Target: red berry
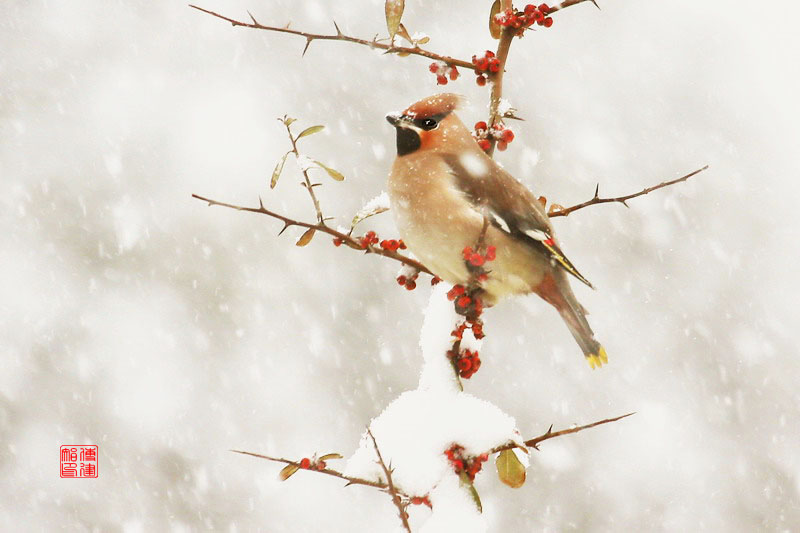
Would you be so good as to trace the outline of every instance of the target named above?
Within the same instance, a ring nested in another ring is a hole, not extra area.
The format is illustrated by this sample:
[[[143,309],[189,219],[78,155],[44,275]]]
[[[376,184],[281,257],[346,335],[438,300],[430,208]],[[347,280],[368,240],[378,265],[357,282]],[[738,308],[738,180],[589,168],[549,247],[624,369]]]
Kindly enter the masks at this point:
[[[448,82],[447,77],[442,75],[437,75],[437,84],[440,85],[446,85]]]
[[[334,238],[333,241],[334,246],[339,247],[343,243],[342,239],[336,238]]]
[[[489,261],[493,261],[496,257],[496,247],[494,246],[488,246],[486,254],[486,259]]]
[[[409,280],[405,285],[406,289],[410,291],[415,289],[416,287],[416,282],[412,280]]]
[[[544,13],[547,13],[552,9],[545,3],[541,4],[538,7],[539,10]]]
[[[450,301],[454,301],[456,297],[461,295],[464,294],[465,290],[463,286],[459,285],[455,285],[450,291],[449,290],[447,296]]]
[[[482,150],[487,151],[489,150],[491,145],[489,140],[487,139],[482,139],[477,141],[479,145],[479,146]]]
[[[465,308],[469,306],[471,302],[472,301],[470,297],[466,296],[461,296],[456,302],[457,307],[461,308]]]
[[[543,25],[548,28],[552,26],[553,22],[553,19],[550,17],[548,17],[544,19],[544,23]]]
[[[397,277],[397,281],[399,285],[405,285],[407,282],[407,278],[405,277],[407,276],[401,275]]]
[[[404,243],[402,239],[401,239],[398,241],[398,245],[399,249],[403,249],[403,250],[407,248],[406,244]]]
[[[514,140],[514,135],[513,131],[509,129],[506,129],[502,131],[501,139],[508,144]]]
[[[438,72],[439,68],[439,67],[438,63],[434,62],[430,64],[429,68],[430,72],[434,73],[434,74]]]
[[[484,257],[477,253],[474,253],[470,255],[469,260],[470,264],[474,266],[479,267],[483,265],[484,263]]]
[[[507,146],[507,142],[501,140],[497,142],[497,146],[498,150],[502,151],[506,150]]]
[[[527,4],[524,9],[524,14],[529,15],[533,14],[536,10],[536,6],[531,4]]]
[[[475,357],[472,362],[473,364],[473,373],[476,372],[477,372],[481,365],[481,360],[477,357]]]
[[[326,467],[326,462],[324,461],[318,461],[316,467],[319,470],[324,470]]]
[[[485,86],[487,81],[487,79],[485,76],[481,75],[476,78],[476,82],[478,86]]]
[[[481,454],[478,458],[481,462],[484,462],[488,460],[488,454],[484,453],[485,454]]]
[[[464,464],[462,460],[458,459],[453,461],[453,465],[457,473],[458,472],[462,472],[464,468]]]
[[[442,281],[442,279],[437,276],[435,276],[430,280],[431,286],[435,286],[436,285]]]
[[[460,371],[463,372],[468,372],[472,367],[472,361],[467,358],[463,358],[458,361],[457,365]]]
[[[475,124],[475,129],[478,130],[482,130],[480,129],[486,130],[487,128],[487,123],[484,121],[480,121]]]
[[[456,81],[455,80],[459,77],[459,73],[456,68],[456,67],[451,67],[449,74],[450,80]]]
[[[468,260],[471,255],[472,255],[473,251],[471,247],[467,246],[462,250],[462,255],[466,261],[467,258]]]
[[[486,71],[489,67],[489,61],[490,60],[485,57],[477,60],[476,67],[479,71]]]
[[[500,69],[500,61],[497,59],[492,59],[489,64],[489,70],[494,73],[498,72]]]
[[[309,468],[311,463],[309,458],[303,458],[300,462],[300,468],[304,469],[308,469]]]
[[[485,55],[485,57],[490,58],[491,58],[495,57],[495,53],[490,50],[486,50]]]
[[[540,25],[542,25],[545,17],[543,13],[540,11],[538,11],[534,13],[534,18],[536,22]]]

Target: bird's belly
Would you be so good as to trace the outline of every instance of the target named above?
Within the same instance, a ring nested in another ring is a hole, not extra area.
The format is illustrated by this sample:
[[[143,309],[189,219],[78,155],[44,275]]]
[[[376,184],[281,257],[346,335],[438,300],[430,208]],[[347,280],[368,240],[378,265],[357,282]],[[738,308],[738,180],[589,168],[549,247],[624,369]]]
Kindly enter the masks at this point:
[[[396,199],[392,203],[392,209],[401,236],[415,256],[435,274],[451,284],[467,284],[470,276],[462,252],[466,246],[475,247],[483,227],[483,217],[477,211],[437,210],[421,211],[411,203],[402,199]],[[488,304],[492,304],[498,300],[510,295],[530,293],[541,281],[547,266],[536,260],[535,253],[529,246],[491,226],[486,233],[485,243],[496,247],[496,259],[483,267],[490,273],[484,285]]]

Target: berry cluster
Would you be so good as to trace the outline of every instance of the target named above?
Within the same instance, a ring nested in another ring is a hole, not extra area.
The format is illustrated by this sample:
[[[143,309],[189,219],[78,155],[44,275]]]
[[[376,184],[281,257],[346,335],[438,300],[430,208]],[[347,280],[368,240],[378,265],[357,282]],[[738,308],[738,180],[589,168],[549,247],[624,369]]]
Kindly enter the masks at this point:
[[[471,378],[479,369],[481,365],[481,362],[478,351],[466,350],[459,353],[452,349],[447,352],[448,357],[457,370],[460,377],[467,379]]]
[[[411,275],[407,275],[401,274],[396,278],[398,285],[405,287],[408,291],[416,289],[416,281],[419,275],[419,272],[415,272],[415,273]]]
[[[472,62],[474,66],[474,70],[477,76],[476,83],[480,86],[486,85],[488,76],[492,73],[497,73],[500,69],[500,60],[496,58],[494,52],[487,50],[483,57],[472,56]]]
[[[427,496],[420,497],[414,496],[416,497],[411,497],[409,500],[410,504],[415,505],[420,505],[424,504],[430,508],[432,508],[432,505],[428,496],[426,495]]]
[[[455,81],[459,77],[459,73],[455,65],[448,65],[447,63],[440,61],[436,61],[430,64],[429,69],[436,76],[438,85],[446,85],[448,82],[448,76],[451,81]]]
[[[477,291],[469,291],[462,285],[455,285],[447,294],[448,299],[455,302],[456,312],[467,317],[472,317],[476,319],[482,314],[483,306],[481,299],[473,293]],[[481,279],[482,273],[479,277],[479,281],[485,281],[485,278]]]
[[[455,444],[444,452],[445,455],[457,474],[465,473],[472,482],[477,473],[481,471],[483,463],[488,460],[488,454],[482,454],[478,456],[469,456],[465,455],[463,446]]]
[[[499,122],[490,128],[485,121],[480,121],[475,124],[475,129],[473,136],[483,151],[488,151],[491,145],[491,139],[496,141],[498,150],[503,151],[507,148],[508,144],[514,140],[515,136],[512,130],[505,127],[505,125]]]
[[[400,240],[393,239],[389,239],[387,240],[382,240],[380,243],[381,248],[386,250],[393,251],[397,251],[398,249],[405,250],[407,247],[401,238]]]
[[[551,12],[551,8],[546,4],[541,4],[537,6],[530,4],[525,6],[524,11],[515,11],[512,9],[508,9],[495,15],[495,21],[499,26],[516,28],[516,35],[522,35],[525,29],[535,24],[549,28],[553,23],[553,18],[546,16]]]
[[[326,467],[326,462],[323,460],[318,460],[315,458],[314,460],[307,458],[302,458],[299,464],[302,469],[320,470],[324,470]]]

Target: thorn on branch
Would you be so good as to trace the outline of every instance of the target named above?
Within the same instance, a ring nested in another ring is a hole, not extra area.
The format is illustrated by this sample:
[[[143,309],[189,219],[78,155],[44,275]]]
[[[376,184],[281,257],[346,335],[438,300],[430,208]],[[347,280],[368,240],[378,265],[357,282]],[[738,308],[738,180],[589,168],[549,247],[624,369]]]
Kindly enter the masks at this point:
[[[337,36],[341,37],[343,34],[338,26],[338,25],[334,19],[333,22],[333,23],[337,32]]]
[[[249,10],[247,12],[251,19],[254,25],[259,26],[261,26],[260,25]]]
[[[306,37],[306,43],[302,52],[301,57],[304,57],[313,39],[312,37]]]

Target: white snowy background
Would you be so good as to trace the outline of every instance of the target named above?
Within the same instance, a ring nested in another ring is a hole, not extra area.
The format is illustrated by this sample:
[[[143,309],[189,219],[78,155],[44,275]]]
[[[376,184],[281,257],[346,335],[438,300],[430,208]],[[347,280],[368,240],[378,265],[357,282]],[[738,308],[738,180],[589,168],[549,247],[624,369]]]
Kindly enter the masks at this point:
[[[304,141],[304,151],[343,172],[348,180],[318,188],[325,211],[343,225],[361,205],[381,191],[393,157],[394,136],[383,115],[439,90],[423,58],[397,58],[345,43],[314,42],[301,60],[302,38],[230,27],[179,2],[3,0],[0,14],[0,530],[349,532],[390,530],[400,523],[386,495],[302,471],[284,484],[277,480],[278,465],[229,452],[234,448],[298,458],[317,452],[353,453],[366,424],[403,391],[416,388],[421,364],[418,338],[429,290],[426,281],[412,294],[394,284],[396,263],[342,249],[319,236],[306,248],[295,248],[296,229],[276,238],[280,224],[266,217],[210,207],[190,198],[191,192],[248,205],[258,201],[304,220],[314,216],[291,161],[275,191],[267,189],[272,167],[288,146],[278,116],[289,113],[303,126],[324,123],[329,129]],[[555,221],[567,253],[600,290],[575,288],[610,356],[610,366],[591,372],[554,310],[534,297],[505,302],[487,313],[482,369],[465,387],[513,416],[524,436],[634,411],[639,414],[614,424],[548,442],[532,455],[527,485],[515,491],[499,483],[489,463],[476,482],[492,530],[780,531],[800,528],[800,363],[797,308],[800,49],[795,2],[603,0],[601,12],[587,4],[558,13],[554,27],[513,42],[505,94],[527,121],[514,124],[518,139],[497,159],[539,194],[566,205],[586,200],[599,182],[601,193],[624,194],[709,164],[710,170],[685,183],[623,205],[596,206]],[[248,8],[261,22],[329,33],[337,21],[344,32],[368,38],[385,31],[382,2],[203,0],[201,5],[246,19]],[[410,30],[429,33],[431,49],[465,58],[496,45],[486,33],[487,2],[408,0],[405,21]],[[57,476],[60,444],[97,443],[100,451],[98,480],[68,480]],[[467,73],[447,87],[471,98],[464,122],[484,119],[487,91]],[[389,213],[362,226],[396,237]],[[413,508],[412,525],[419,526],[429,510]]]

